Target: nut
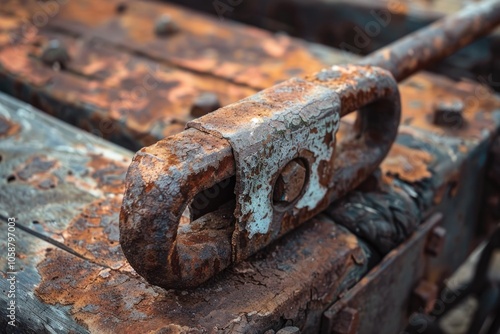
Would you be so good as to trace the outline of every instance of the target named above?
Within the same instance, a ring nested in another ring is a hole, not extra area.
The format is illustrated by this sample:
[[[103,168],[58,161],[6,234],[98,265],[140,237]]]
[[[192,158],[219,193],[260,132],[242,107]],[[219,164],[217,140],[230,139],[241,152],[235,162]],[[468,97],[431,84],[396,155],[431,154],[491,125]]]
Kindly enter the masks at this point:
[[[179,29],[177,25],[173,19],[168,15],[163,15],[156,21],[155,26],[155,31],[156,35],[161,36],[165,36],[170,35],[178,31]]]
[[[47,64],[53,66],[55,65],[61,67],[65,67],[66,63],[70,60],[69,54],[63,44],[59,40],[55,39],[49,41],[45,46],[42,51],[41,58],[42,61]]]
[[[461,100],[456,99],[448,101],[442,100],[435,104],[434,109],[434,116],[433,121],[435,125],[442,126],[451,127],[455,127],[460,128],[464,123],[463,112],[464,108],[464,104]]]
[[[218,109],[221,107],[220,102],[216,94],[207,92],[198,96],[194,102],[191,109],[191,115],[196,118],[200,117]]]
[[[276,182],[274,187],[273,198],[275,203],[285,202],[286,203],[290,203],[294,201],[300,195],[305,184],[306,183],[307,171],[302,160],[298,159],[294,159],[287,164],[283,169]]]

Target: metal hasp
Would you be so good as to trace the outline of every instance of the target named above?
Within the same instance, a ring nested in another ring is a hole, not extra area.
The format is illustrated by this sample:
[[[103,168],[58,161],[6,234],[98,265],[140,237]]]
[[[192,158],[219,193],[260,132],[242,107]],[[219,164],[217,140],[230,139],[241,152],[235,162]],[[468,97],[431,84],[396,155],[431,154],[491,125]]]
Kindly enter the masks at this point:
[[[467,7],[462,11],[409,36],[363,59],[359,65],[336,66],[302,79],[292,79],[191,122],[184,132],[162,140],[137,152],[127,173],[126,188],[120,218],[120,242],[125,255],[136,271],[151,283],[166,288],[195,287],[230,265],[245,259],[321,211],[330,203],[353,189],[375,170],[387,153],[396,135],[400,112],[399,95],[396,82],[445,57],[493,29],[500,21],[500,1],[491,1]],[[358,113],[354,133],[336,144],[336,134],[340,118],[357,109]],[[290,170],[290,163],[301,176],[293,179],[299,189],[292,189],[293,196],[284,196],[275,184]],[[178,230],[207,230],[202,238],[179,238]]]

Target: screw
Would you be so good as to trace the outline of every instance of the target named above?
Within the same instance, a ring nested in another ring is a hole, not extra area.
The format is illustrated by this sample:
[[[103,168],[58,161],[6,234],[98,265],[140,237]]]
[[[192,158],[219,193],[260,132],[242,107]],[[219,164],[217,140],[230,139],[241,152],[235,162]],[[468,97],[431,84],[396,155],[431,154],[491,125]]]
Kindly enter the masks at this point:
[[[276,182],[274,188],[273,198],[275,202],[281,202],[290,203],[294,201],[301,193],[304,186],[306,182],[307,172],[304,164],[301,159],[294,159],[287,164],[283,169]]]
[[[156,35],[161,36],[165,36],[170,35],[178,31],[179,29],[177,25],[169,15],[163,15],[159,18],[158,18],[155,24],[155,31]]]
[[[425,248],[425,252],[429,255],[435,257],[439,255],[441,253],[444,246],[445,239],[446,235],[446,229],[440,226],[437,226],[432,229],[427,239],[426,247]]]
[[[279,330],[276,334],[300,334],[300,329],[298,327],[292,326],[287,326],[289,327],[285,327]]]
[[[200,117],[220,108],[220,103],[218,98],[216,94],[207,92],[198,96],[194,102],[191,109],[191,115],[196,118]]]
[[[434,116],[433,120],[434,124],[439,126],[454,127],[460,127],[464,124],[463,112],[464,108],[464,104],[461,100],[455,99],[453,100],[442,100],[438,102],[434,105]]]
[[[355,309],[347,307],[340,311],[336,314],[333,322],[333,327],[331,333],[336,334],[352,334],[357,333],[359,325],[359,312]]]
[[[41,58],[42,61],[47,64],[53,66],[65,67],[66,63],[68,62],[70,58],[68,53],[65,47],[60,41],[55,39],[48,42],[45,46],[42,51]]]
[[[427,313],[431,312],[434,306],[438,293],[438,288],[436,284],[423,279],[421,279],[413,290],[411,295],[410,306],[412,310],[418,312],[422,313],[423,312]]]

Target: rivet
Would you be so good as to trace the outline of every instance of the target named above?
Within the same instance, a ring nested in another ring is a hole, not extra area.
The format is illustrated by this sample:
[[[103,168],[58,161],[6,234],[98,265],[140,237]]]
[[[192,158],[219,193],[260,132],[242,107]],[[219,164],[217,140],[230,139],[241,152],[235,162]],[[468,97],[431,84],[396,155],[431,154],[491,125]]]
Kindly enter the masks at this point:
[[[464,105],[463,101],[456,99],[451,100],[441,100],[436,103],[434,107],[433,121],[435,125],[449,127],[460,127],[463,125],[464,121],[463,115]]]
[[[161,36],[165,36],[170,35],[178,31],[180,29],[179,28],[173,19],[168,15],[163,15],[159,18],[158,18],[155,24],[155,31],[156,35]]]
[[[70,60],[69,54],[63,44],[59,40],[55,39],[49,41],[43,48],[41,56],[41,60],[48,65],[53,66],[65,67],[67,62]]]
[[[203,93],[196,98],[191,108],[191,116],[197,118],[207,114],[220,108],[221,107],[220,102],[216,94],[208,92]]]

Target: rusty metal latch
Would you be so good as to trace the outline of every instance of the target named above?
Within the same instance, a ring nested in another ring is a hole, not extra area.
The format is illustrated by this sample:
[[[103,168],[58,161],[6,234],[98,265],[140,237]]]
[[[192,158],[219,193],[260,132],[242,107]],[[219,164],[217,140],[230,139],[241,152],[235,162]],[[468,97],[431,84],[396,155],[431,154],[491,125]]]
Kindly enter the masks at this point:
[[[396,134],[399,121],[400,105],[397,83],[388,72],[378,67],[352,66],[335,66],[330,70],[322,71],[309,80],[292,79],[189,123],[188,126],[228,140],[232,148],[236,166],[236,208],[234,214],[237,222],[233,237],[233,256],[235,261],[243,260],[318,212],[359,182],[356,175],[373,171],[387,153]],[[274,201],[273,196],[275,184],[283,169],[294,160],[306,169],[306,176],[298,186],[300,195],[290,201]],[[335,160],[335,137],[340,124],[340,117],[374,102],[371,108],[379,110],[362,111],[359,120],[359,132],[347,142],[337,145],[338,156]],[[356,157],[359,163],[357,168],[350,157]],[[369,118],[377,113],[377,121]]]
[[[369,56],[356,65],[334,66],[306,78],[289,80],[191,122],[185,131],[137,152],[129,169],[120,220],[120,241],[125,255],[136,271],[151,283],[167,288],[196,287],[231,264],[245,259],[321,211],[329,204],[357,186],[374,171],[388,152],[397,132],[400,115],[400,99],[397,83],[423,67],[444,57],[492,29],[500,20],[500,1],[489,1],[463,11]],[[341,117],[358,110],[354,133],[335,143]],[[205,193],[211,203],[200,208],[192,203]]]

